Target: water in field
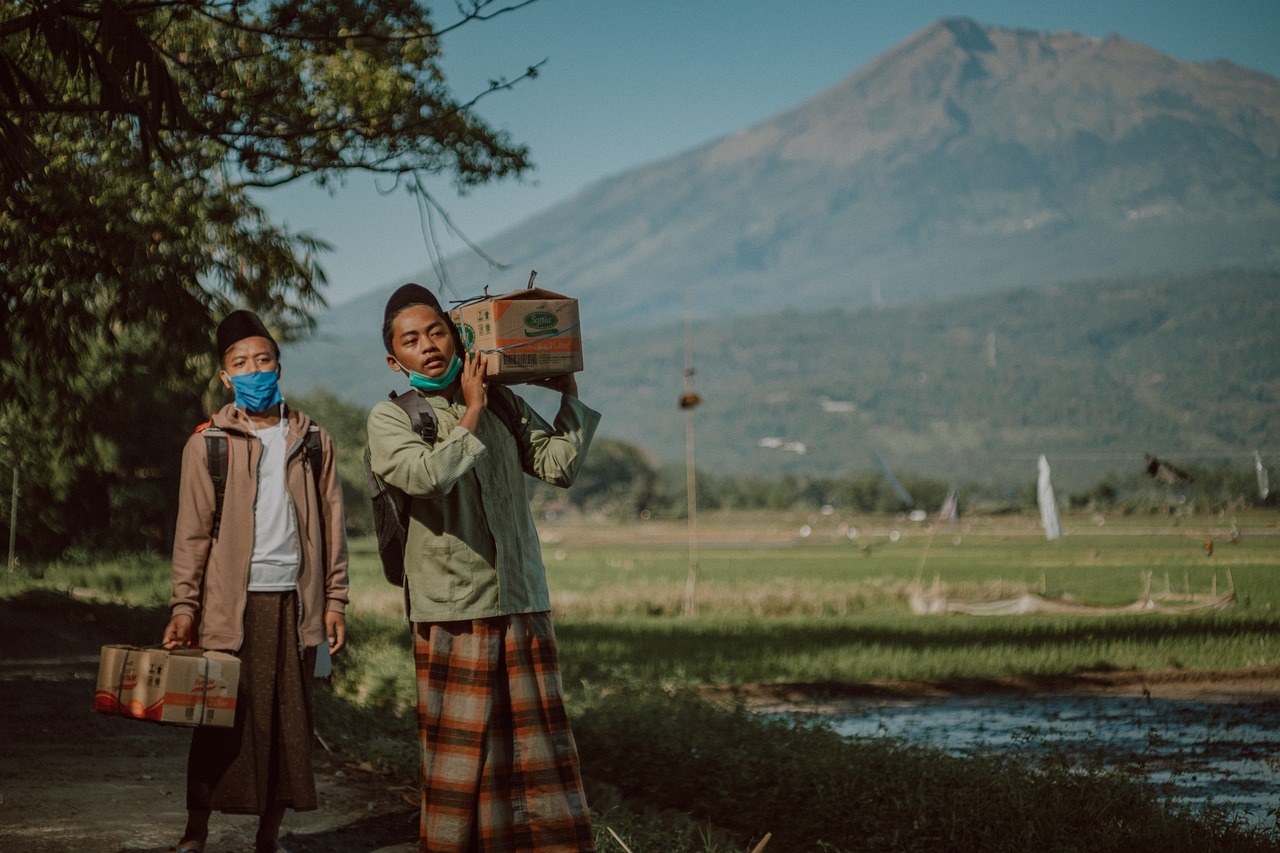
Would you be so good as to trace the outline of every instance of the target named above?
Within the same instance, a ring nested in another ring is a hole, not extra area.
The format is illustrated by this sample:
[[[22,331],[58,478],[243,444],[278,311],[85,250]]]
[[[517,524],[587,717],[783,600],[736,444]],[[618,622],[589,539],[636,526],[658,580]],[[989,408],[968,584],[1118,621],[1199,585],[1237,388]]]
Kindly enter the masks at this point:
[[[1108,696],[995,696],[864,702],[830,717],[835,730],[851,736],[886,736],[933,746],[958,754],[995,750],[1005,752],[1015,749],[1031,755],[1056,750],[1084,759],[1096,759],[1108,766],[1134,766],[1175,802],[1199,808],[1208,803],[1229,808],[1262,825],[1270,825],[1280,801],[1280,701],[1185,701]]]

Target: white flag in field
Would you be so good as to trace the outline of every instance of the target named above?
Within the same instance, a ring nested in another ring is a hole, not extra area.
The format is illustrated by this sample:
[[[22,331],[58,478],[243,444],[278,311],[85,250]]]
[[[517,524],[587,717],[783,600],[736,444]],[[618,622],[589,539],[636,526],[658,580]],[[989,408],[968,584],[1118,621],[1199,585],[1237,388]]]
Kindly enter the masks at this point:
[[[1055,499],[1050,480],[1050,469],[1045,456],[1041,454],[1038,463],[1039,474],[1037,495],[1044,529],[1047,540],[1056,540],[1062,536]]]
[[[1259,452],[1255,450],[1254,454],[1255,458],[1255,467],[1257,476],[1259,496],[1261,500],[1266,500],[1269,494],[1269,486],[1267,470],[1263,465]]]

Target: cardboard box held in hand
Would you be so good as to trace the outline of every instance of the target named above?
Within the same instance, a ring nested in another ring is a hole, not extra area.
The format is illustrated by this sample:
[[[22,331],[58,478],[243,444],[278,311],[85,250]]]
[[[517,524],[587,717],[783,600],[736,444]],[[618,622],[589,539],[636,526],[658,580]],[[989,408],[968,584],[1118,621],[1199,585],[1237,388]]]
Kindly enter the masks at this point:
[[[522,383],[583,370],[582,344],[577,300],[540,288],[528,288],[463,304],[451,312],[466,349],[485,353],[488,358],[487,375],[491,381],[506,384]]]
[[[123,645],[102,646],[93,712],[176,725],[230,727],[234,724],[240,661],[232,655],[215,651],[146,649]]]

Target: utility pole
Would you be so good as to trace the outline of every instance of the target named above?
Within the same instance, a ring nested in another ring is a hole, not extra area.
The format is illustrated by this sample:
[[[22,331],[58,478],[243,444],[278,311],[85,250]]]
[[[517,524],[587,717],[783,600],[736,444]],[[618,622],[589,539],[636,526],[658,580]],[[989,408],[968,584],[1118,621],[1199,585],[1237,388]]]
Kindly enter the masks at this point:
[[[682,611],[686,616],[695,614],[695,596],[698,570],[696,469],[694,459],[694,434],[693,411],[702,400],[694,391],[693,384],[694,369],[693,364],[691,322],[690,316],[686,311],[684,389],[678,405],[685,411],[686,425],[686,479],[689,558],[689,569]]]

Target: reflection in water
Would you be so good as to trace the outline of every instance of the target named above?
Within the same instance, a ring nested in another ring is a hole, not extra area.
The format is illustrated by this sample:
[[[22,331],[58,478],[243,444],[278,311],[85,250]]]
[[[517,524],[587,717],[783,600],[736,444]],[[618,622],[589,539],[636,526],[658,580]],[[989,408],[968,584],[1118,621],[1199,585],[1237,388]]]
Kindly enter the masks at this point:
[[[990,696],[892,702],[866,702],[828,717],[833,729],[848,736],[887,736],[960,754],[1016,747],[1032,754],[1054,750],[1110,766],[1134,767],[1175,802],[1195,807],[1210,804],[1229,808],[1260,824],[1270,824],[1280,803],[1280,701],[1202,702],[1103,696],[1040,696]]]

